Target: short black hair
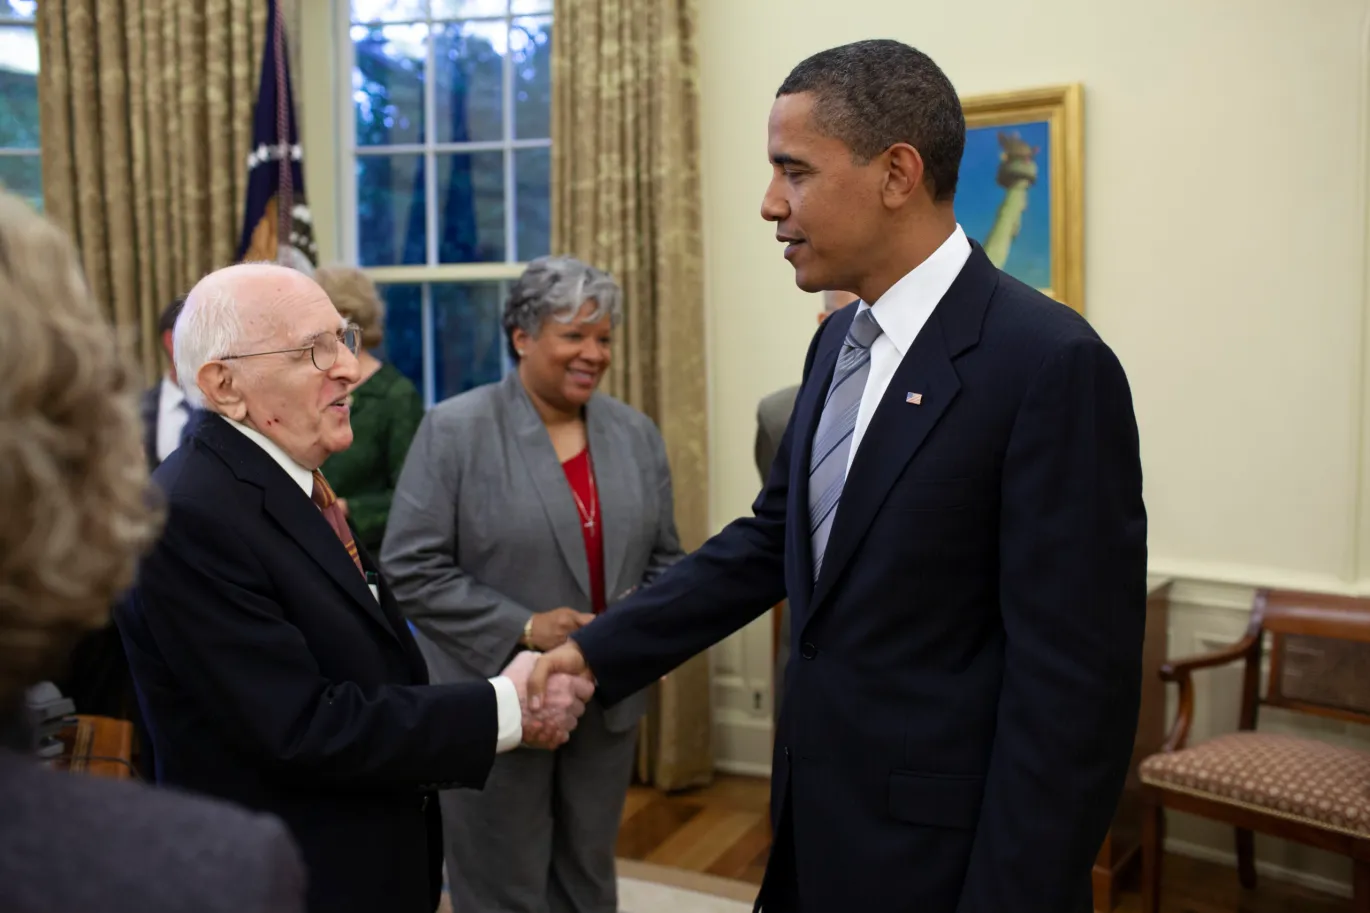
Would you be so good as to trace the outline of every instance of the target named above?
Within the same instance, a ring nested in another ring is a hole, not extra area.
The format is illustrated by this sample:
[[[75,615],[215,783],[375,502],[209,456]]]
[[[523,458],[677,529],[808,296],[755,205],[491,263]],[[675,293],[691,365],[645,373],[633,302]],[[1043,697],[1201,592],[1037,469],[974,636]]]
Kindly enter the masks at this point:
[[[797,64],[780,86],[777,97],[808,92],[815,96],[812,116],[817,130],[846,144],[857,161],[865,164],[895,143],[908,143],[920,152],[935,201],[953,200],[965,143],[965,120],[960,101],[949,79],[927,55],[901,42],[885,39],[861,41],[822,51]]]
[[[174,330],[175,323],[183,309],[186,302],[186,296],[177,296],[161,313],[158,323],[158,335]]]

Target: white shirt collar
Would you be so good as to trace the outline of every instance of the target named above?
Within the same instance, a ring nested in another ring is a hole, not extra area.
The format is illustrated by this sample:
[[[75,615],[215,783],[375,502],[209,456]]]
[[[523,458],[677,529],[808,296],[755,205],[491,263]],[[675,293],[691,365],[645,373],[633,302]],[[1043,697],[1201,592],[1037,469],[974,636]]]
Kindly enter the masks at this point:
[[[957,224],[950,236],[925,260],[898,281],[872,306],[862,302],[857,311],[870,307],[885,336],[895,345],[901,357],[906,353],[932,312],[954,282],[970,256],[971,247],[961,226]]]
[[[168,375],[163,375],[160,385],[159,402],[159,409],[164,412],[177,407],[186,399],[184,392]]]
[[[261,433],[239,422],[220,416],[229,425],[239,431],[265,451],[295,482],[307,496],[312,497],[313,489],[313,472],[301,466],[290,458],[280,446]]]

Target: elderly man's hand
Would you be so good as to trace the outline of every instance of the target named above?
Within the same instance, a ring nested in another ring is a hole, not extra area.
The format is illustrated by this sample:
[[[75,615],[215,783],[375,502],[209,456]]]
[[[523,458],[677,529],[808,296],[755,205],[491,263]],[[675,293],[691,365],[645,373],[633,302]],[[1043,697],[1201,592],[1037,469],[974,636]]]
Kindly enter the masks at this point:
[[[538,711],[525,711],[523,744],[528,747],[548,749],[555,749],[569,740],[570,733],[577,727],[579,718],[585,713],[585,705],[593,697],[594,685],[580,678],[567,675],[555,675],[549,680],[544,698]]]
[[[515,686],[522,710],[523,744],[528,747],[554,749],[565,743],[585,710],[585,703],[593,696],[594,688],[591,682],[577,677],[559,674],[548,677],[545,693],[537,711],[531,710],[528,699],[527,681],[540,654],[527,650],[516,656],[503,673]]]

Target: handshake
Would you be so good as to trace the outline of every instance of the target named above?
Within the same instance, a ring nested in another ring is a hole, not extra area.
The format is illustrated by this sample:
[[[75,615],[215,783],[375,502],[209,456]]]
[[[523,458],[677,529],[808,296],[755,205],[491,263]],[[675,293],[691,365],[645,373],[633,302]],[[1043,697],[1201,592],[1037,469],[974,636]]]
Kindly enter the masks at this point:
[[[501,674],[514,683],[522,712],[523,746],[553,750],[566,743],[594,693],[594,686],[588,677],[560,672],[541,676],[543,683],[536,692],[539,700],[530,700],[529,679],[542,654],[530,651],[519,653]]]

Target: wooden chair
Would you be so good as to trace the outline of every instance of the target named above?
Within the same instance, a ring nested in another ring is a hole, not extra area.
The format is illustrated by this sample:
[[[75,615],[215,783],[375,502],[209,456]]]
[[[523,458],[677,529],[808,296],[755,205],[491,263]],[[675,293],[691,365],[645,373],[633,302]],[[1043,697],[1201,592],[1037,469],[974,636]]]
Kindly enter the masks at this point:
[[[1343,721],[1370,723],[1370,599],[1280,591],[1258,592],[1246,635],[1232,647],[1212,654],[1168,663],[1161,668],[1161,679],[1178,685],[1178,713],[1162,750],[1144,760],[1140,769],[1143,799],[1142,872],[1143,913],[1159,913],[1165,809],[1174,809],[1234,825],[1240,884],[1255,888],[1254,832],[1261,832],[1351,857],[1354,867],[1354,912],[1370,913],[1370,752],[1349,749],[1317,740],[1256,731],[1260,704]],[[1194,713],[1193,672],[1239,662],[1245,664],[1238,731],[1186,748]],[[1270,634],[1270,666],[1265,696],[1260,695],[1265,634]]]

